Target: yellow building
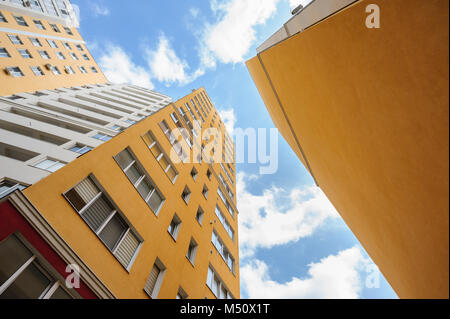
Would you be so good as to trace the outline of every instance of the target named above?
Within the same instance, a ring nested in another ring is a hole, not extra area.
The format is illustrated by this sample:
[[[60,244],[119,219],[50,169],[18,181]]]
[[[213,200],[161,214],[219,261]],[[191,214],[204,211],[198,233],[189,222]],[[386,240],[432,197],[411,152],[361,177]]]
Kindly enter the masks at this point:
[[[0,3],[0,97],[21,92],[32,92],[45,89],[49,90],[64,87],[80,86],[90,84],[107,83],[106,79],[88,50],[83,39],[76,28],[78,22],[70,3],[63,0],[52,2],[51,0],[41,1],[31,1],[34,5],[30,7],[25,5],[23,1],[4,1]]]
[[[391,0],[357,1],[353,0],[323,1],[317,0],[308,5],[258,48],[258,55],[247,62],[247,66],[273,120],[282,134],[331,201],[397,293],[402,298],[449,298],[449,139],[449,101],[448,0],[412,1]]]

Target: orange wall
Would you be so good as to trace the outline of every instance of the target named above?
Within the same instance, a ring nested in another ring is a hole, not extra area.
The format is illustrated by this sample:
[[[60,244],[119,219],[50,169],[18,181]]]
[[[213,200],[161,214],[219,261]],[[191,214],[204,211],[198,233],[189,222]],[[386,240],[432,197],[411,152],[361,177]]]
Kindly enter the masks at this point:
[[[449,298],[449,218],[448,191],[449,161],[448,119],[449,97],[448,4],[447,0],[411,1],[391,0],[358,1],[339,13],[263,52],[260,56],[294,131],[290,130],[258,58],[251,59],[247,65],[271,115],[283,135],[295,150],[292,133],[298,138],[318,183],[401,298]],[[366,6],[371,3],[378,4],[381,10],[381,29],[369,29],[365,27]]]
[[[47,30],[41,30],[37,28],[33,22],[34,18],[20,14],[16,15],[23,16],[29,27],[18,25],[11,12],[1,10],[7,22],[0,22],[0,27],[39,34],[39,36],[33,36],[40,40],[42,47],[35,47],[29,40],[30,36],[21,34],[0,32],[0,48],[6,48],[12,58],[0,58],[0,96],[5,96],[23,92],[32,92],[45,89],[52,90],[56,88],[78,86],[89,84],[106,83],[106,79],[85,45],[81,44],[85,51],[79,51],[72,42],[68,42],[73,50],[67,50],[63,45],[61,40],[54,40],[59,48],[51,48],[46,39],[51,36],[77,40],[83,40],[81,36],[76,28],[71,28],[73,35],[67,34],[62,25],[56,24],[61,32],[59,33],[53,31],[47,21],[40,19]],[[26,76],[15,78],[5,72],[5,67],[18,66]],[[48,63],[58,67],[62,75],[55,75],[44,67]],[[8,34],[18,35],[24,44],[20,45],[13,44],[8,37]],[[44,76],[35,76],[29,66],[39,66],[45,74]],[[19,54],[18,49],[28,49],[33,58],[31,59],[25,59]],[[38,52],[38,50],[45,50],[50,55],[51,59],[43,59]],[[71,66],[76,73],[72,75],[65,73],[64,66]],[[56,55],[56,51],[62,52],[66,59],[61,61]],[[77,66],[84,66],[87,70],[88,74],[82,74]],[[73,60],[69,54],[71,52],[75,53],[80,60]],[[82,58],[81,54],[87,54],[90,59],[88,62]],[[99,73],[92,73],[91,66],[95,66]]]
[[[175,164],[179,174],[175,184],[170,181],[145,144],[141,136],[150,130],[166,152],[170,154],[171,145],[157,124],[164,118],[172,129],[176,127],[168,115],[176,109],[170,105],[126,130],[111,140],[79,158],[43,180],[25,190],[25,194],[52,226],[111,290],[118,298],[148,298],[143,289],[157,256],[167,268],[158,298],[175,298],[180,286],[187,292],[190,298],[214,298],[206,284],[208,265],[212,264],[234,296],[239,299],[239,276],[237,222],[237,212],[234,220],[227,214],[227,217],[237,235],[233,243],[215,215],[215,206],[217,201],[226,215],[226,210],[217,195],[218,180],[214,178],[210,181],[206,176],[207,164]],[[125,269],[101,242],[61,195],[90,174],[93,173],[100,183],[143,238],[144,244],[129,273]],[[166,199],[158,216],[153,213],[116,163],[113,157],[129,146],[138,158]],[[236,276],[231,272],[212,244],[211,241],[213,226],[236,259]],[[182,224],[176,243],[167,230],[175,212],[181,218]],[[199,245],[194,267],[187,259],[186,255],[191,235]],[[181,195],[187,184],[192,193],[188,206],[182,199]],[[195,218],[199,204],[206,214],[201,227]],[[193,180],[190,174],[193,165],[195,165],[199,173],[197,181]],[[209,189],[208,201],[200,194],[205,183]]]

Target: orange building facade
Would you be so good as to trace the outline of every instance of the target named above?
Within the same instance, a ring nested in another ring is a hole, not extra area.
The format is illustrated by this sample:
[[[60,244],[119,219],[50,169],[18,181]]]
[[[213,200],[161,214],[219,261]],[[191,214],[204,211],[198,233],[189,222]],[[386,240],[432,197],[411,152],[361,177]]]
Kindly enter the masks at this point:
[[[372,1],[355,1],[314,1],[295,16],[258,49],[258,55],[247,62],[248,69],[276,126],[344,219],[394,289],[401,298],[449,298],[449,162],[448,117],[449,101],[448,0],[421,1],[380,0]],[[379,29],[365,22],[373,12],[374,4],[379,8]]]

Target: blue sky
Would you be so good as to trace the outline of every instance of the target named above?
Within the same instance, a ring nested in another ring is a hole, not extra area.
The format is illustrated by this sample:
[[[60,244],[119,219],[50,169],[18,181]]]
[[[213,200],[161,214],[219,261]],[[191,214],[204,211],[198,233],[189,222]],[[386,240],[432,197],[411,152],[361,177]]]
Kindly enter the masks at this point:
[[[302,0],[204,0],[190,1],[168,0],[164,1],[148,0],[72,0],[79,7],[81,22],[80,31],[93,55],[110,81],[139,85],[167,94],[175,100],[189,93],[192,89],[204,86],[229,128],[274,128],[273,124],[261,98],[243,62],[255,55],[256,46],[278,29],[290,16],[290,8]],[[374,273],[373,263],[324,195],[314,184],[313,180],[284,140],[279,135],[278,172],[271,175],[259,175],[259,164],[238,164],[238,207],[240,211],[241,293],[243,298],[396,298],[395,293],[381,275],[378,288],[368,288],[366,282],[373,283]]]

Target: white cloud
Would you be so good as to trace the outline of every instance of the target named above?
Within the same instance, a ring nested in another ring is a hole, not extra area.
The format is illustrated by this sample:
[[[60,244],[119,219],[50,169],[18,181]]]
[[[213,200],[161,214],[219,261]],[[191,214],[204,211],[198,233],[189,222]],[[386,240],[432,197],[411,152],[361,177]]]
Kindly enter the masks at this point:
[[[154,50],[146,48],[147,61],[151,72],[154,78],[155,78],[159,81],[169,85],[176,82],[182,85],[190,83],[200,76],[204,74],[204,70],[199,69],[191,74],[188,74],[189,65],[186,61],[179,58],[173,48],[172,48],[168,39],[163,33],[159,39],[158,47]]]
[[[212,10],[220,17],[217,23],[213,25],[206,25],[202,41],[203,40],[207,47],[214,55],[218,59],[224,63],[238,63],[244,61],[244,57],[249,51],[256,39],[256,32],[255,27],[265,23],[276,11],[277,5],[280,0],[232,0],[220,5],[216,0],[212,0],[210,3]]]
[[[194,18],[195,18],[199,15],[200,11],[198,8],[190,8],[189,11],[190,15]]]
[[[90,4],[92,11],[95,16],[108,16],[110,13],[110,11],[108,7],[107,7],[103,4],[95,2],[90,2]]]
[[[336,218],[340,216],[321,190],[317,187],[313,186],[302,189],[295,188],[288,192],[283,189],[274,187],[265,189],[262,195],[255,195],[250,193],[247,188],[248,177],[243,173],[239,173],[237,177],[237,189],[239,216],[239,225],[241,257],[251,257],[258,248],[269,248],[297,241],[312,234],[328,218]]]
[[[289,282],[283,283],[276,282],[270,278],[268,266],[263,262],[259,260],[255,260],[241,268],[240,277],[241,275],[242,288],[251,299],[343,299],[354,299],[360,297],[363,286],[363,279],[360,274],[373,262],[364,258],[359,248],[357,246],[340,252],[336,255],[331,255],[321,260],[317,263],[313,263],[309,264],[308,274],[306,278],[292,278]]]
[[[126,83],[151,89],[155,88],[151,80],[151,74],[144,68],[135,64],[123,49],[119,46],[109,45],[108,47],[107,54],[103,54],[98,61],[101,68],[109,81],[115,83]]]
[[[230,109],[228,110],[219,110],[219,114],[222,120],[223,121],[229,135],[232,137],[234,132],[234,128],[236,121],[236,117],[234,111],[234,109]]]

